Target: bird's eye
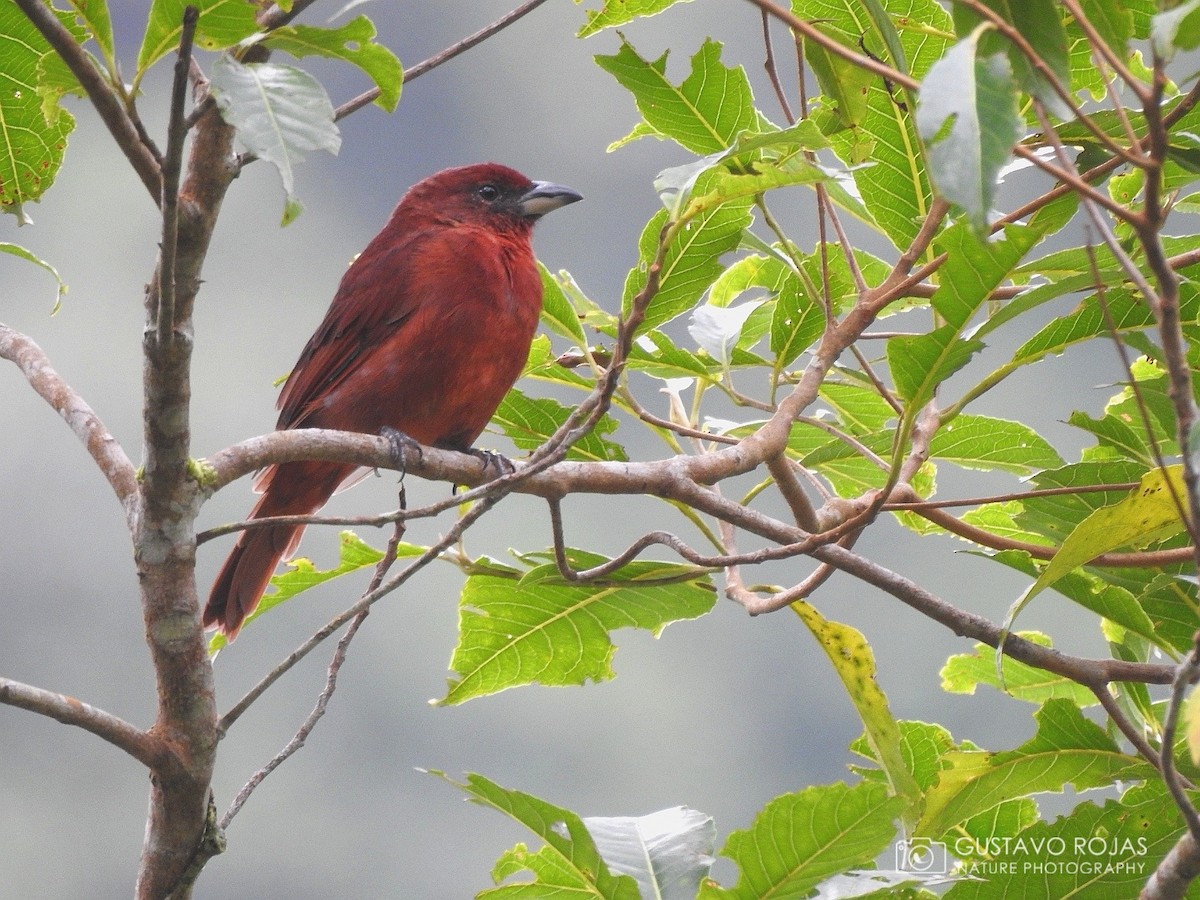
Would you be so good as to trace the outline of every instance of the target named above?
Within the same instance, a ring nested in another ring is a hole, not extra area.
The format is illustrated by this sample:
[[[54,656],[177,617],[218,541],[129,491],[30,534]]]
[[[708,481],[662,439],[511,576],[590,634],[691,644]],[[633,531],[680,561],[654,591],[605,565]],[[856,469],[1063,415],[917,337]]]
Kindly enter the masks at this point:
[[[499,190],[493,185],[488,184],[479,188],[477,193],[484,201],[491,202],[497,199],[499,195]]]

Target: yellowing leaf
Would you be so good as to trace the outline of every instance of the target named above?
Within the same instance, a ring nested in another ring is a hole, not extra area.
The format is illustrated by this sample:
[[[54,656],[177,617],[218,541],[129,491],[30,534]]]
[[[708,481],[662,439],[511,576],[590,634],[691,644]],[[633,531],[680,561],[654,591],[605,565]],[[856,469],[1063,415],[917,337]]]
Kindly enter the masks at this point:
[[[1200,765],[1200,686],[1196,686],[1192,691],[1186,702],[1184,710],[1185,730],[1185,738],[1194,764]]]

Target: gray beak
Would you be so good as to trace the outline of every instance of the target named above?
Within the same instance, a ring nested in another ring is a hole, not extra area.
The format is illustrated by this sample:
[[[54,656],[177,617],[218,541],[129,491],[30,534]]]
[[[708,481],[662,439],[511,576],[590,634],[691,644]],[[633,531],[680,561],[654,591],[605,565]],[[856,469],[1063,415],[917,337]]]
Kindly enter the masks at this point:
[[[518,202],[523,215],[531,219],[536,219],[559,208],[583,199],[581,194],[564,186],[548,182],[534,182],[532,189],[523,195]]]

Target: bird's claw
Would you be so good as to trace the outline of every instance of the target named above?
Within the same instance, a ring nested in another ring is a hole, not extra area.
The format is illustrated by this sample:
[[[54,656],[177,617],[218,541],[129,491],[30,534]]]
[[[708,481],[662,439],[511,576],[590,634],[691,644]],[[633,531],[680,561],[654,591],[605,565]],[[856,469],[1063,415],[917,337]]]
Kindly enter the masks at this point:
[[[486,473],[490,467],[495,470],[498,477],[516,472],[515,464],[509,459],[501,454],[494,451],[471,448],[467,452],[481,461],[482,469]]]
[[[380,430],[380,435],[389,443],[392,460],[400,474],[401,481],[407,473],[406,450],[411,450],[415,452],[418,460],[423,459],[423,451],[419,443],[407,434],[389,426],[383,426]]]

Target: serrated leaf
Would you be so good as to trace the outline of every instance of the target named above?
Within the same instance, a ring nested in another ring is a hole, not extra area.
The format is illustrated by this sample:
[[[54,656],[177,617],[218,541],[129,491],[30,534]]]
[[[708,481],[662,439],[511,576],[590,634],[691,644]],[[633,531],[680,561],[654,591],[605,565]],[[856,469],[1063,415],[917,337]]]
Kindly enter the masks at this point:
[[[1036,470],[1059,467],[1064,463],[1050,443],[1031,428],[1022,423],[982,416],[960,415],[940,428],[930,441],[930,456],[949,461],[968,469],[1005,471],[1025,476]]]
[[[1155,324],[1153,315],[1142,300],[1123,286],[1107,290],[1104,297],[1109,311],[1107,318],[1098,298],[1093,294],[1085,298],[1070,312],[1054,319],[1021,346],[1013,355],[1013,365],[1022,365],[1039,360],[1049,354],[1061,353],[1071,347],[1095,338],[1111,337],[1110,321],[1117,334],[1124,335],[1151,327]],[[1194,321],[1200,311],[1200,296],[1194,284],[1180,284],[1180,314],[1184,321]],[[1042,303],[1058,291],[1037,289],[1043,294],[1037,299]],[[1082,275],[1077,286],[1084,287]]]
[[[353,531],[342,531],[339,537],[340,554],[339,565],[327,570],[318,570],[308,558],[296,558],[288,561],[289,571],[272,577],[270,584],[274,589],[265,594],[256,608],[246,619],[243,629],[264,614],[310,589],[342,576],[377,564],[383,556],[382,552],[365,543]],[[428,548],[401,542],[396,549],[398,558],[418,556]],[[209,654],[214,654],[230,643],[222,633],[216,632],[209,640]]]
[[[255,5],[244,0],[153,0],[137,61],[136,85],[153,64],[178,46],[181,35],[184,10],[189,5],[199,9],[195,42],[200,49],[214,51],[229,48],[258,31]]]
[[[375,42],[376,27],[366,16],[359,16],[338,28],[320,28],[303,25],[289,25],[273,30],[264,41],[265,46],[287,52],[296,57],[312,55],[343,60],[361,69],[381,91],[375,103],[388,112],[394,111],[400,97],[403,80],[403,71],[400,61],[391,50]]]
[[[678,233],[668,248],[659,277],[659,289],[651,301],[639,333],[655,328],[691,309],[723,270],[719,260],[722,255],[737,248],[741,235],[751,222],[749,199],[724,204],[700,215],[688,222]],[[627,313],[632,307],[633,298],[646,286],[649,266],[656,256],[660,234],[668,217],[667,210],[660,210],[647,224],[639,241],[640,263],[630,271],[625,283],[622,308]]]
[[[38,200],[53,182],[63,159],[67,138],[74,128],[75,120],[71,114],[57,105],[57,94],[47,111],[43,111],[43,100],[39,93],[39,68],[44,61],[56,58],[48,43],[14,3],[2,3],[0,7],[0,208],[17,216],[19,224],[29,221],[23,209],[23,204]],[[72,14],[59,12],[59,16],[78,38],[82,40],[82,30],[72,24]]]
[[[539,261],[538,266],[543,288],[543,299],[541,319],[555,332],[575,342],[577,346],[584,347],[587,343],[579,315],[568,299],[556,277]]]
[[[1041,792],[1060,792],[1069,784],[1077,791],[1106,786],[1119,778],[1144,777],[1153,771],[1143,760],[1121,753],[1114,742],[1100,727],[1084,717],[1077,706],[1064,699],[1050,699],[1033,715],[1039,726],[1035,736],[1015,750],[992,754],[980,752],[946,754],[944,758],[951,765],[944,769],[938,782],[926,795],[927,804],[916,834],[939,839],[960,823],[1006,801]]]
[[[819,44],[806,37],[804,43],[805,60],[813,71],[823,94],[832,102],[832,106],[843,126],[854,127],[861,125],[867,113],[869,88],[878,76],[829,51]],[[856,49],[857,36],[853,38],[819,20],[811,24],[818,30],[848,47]]]
[[[507,393],[492,419],[492,424],[499,428],[521,450],[533,450],[541,446],[567,419],[573,410],[549,398],[530,398],[515,388]],[[626,460],[628,456],[620,444],[607,439],[618,427],[617,421],[606,415],[599,421],[594,429],[573,444],[567,451],[567,459],[590,460]]]
[[[113,32],[107,0],[69,0],[69,4],[76,14],[80,23],[100,48],[107,63],[114,63],[114,47]]]
[[[1020,897],[1026,900],[1060,900],[1064,898],[1110,898],[1138,896],[1157,864],[1169,851],[1184,828],[1160,783],[1127,791],[1121,801],[1107,800],[1102,807],[1090,802],[1079,803],[1071,812],[1052,821],[1039,821],[1009,839],[989,842],[986,834],[970,840],[954,837],[949,840],[951,853],[960,850],[976,857],[959,870],[964,877],[945,896],[946,900],[991,900],[998,897]]]
[[[938,238],[936,246],[939,251],[948,253],[948,257],[940,272],[941,282],[930,302],[945,322],[963,330],[984,304],[991,292],[1009,276],[1013,269],[1042,236],[1039,230],[1029,226],[1007,226],[1002,233],[983,239],[964,224],[958,223],[946,229]]]
[[[732,889],[723,889],[708,881],[702,888],[699,900],[749,900],[766,897],[803,897],[826,878],[853,868],[871,868],[876,857],[890,844],[896,834],[895,821],[904,805],[903,799],[889,796],[884,784],[862,783],[851,787],[839,782],[776,797],[757,815],[750,829],[732,832],[720,854],[733,860],[740,868],[739,880]]]
[[[504,788],[480,775],[468,772],[466,783],[456,782],[440,771],[432,771],[433,775],[462,790],[472,802],[498,811],[526,827],[547,845],[535,853],[529,853],[522,844],[501,858],[492,874],[497,883],[522,871],[532,872],[536,880],[483,891],[475,896],[482,898],[549,897],[577,895],[610,900],[641,900],[637,885],[631,877],[612,873],[599,852],[583,821],[573,812],[526,793]]]
[[[958,328],[953,325],[945,325],[925,335],[910,336],[904,335],[889,339],[887,345],[888,361],[897,392],[910,408],[920,408],[931,398],[937,386],[968,363],[973,355],[983,349],[983,342],[973,339],[968,340],[958,337]]]
[[[1133,38],[1133,18],[1129,3],[1113,3],[1106,0],[1081,0],[1080,4],[1085,16],[1107,46],[1113,50],[1118,58],[1124,60],[1128,55],[1128,42]]]
[[[550,686],[575,685],[612,678],[611,659],[615,651],[609,632],[622,627],[639,627],[658,634],[671,622],[705,615],[716,602],[707,577],[671,584],[638,584],[642,581],[692,571],[673,564],[638,561],[621,569],[627,576],[619,582],[584,584],[556,583],[549,576],[521,582],[493,576],[468,577],[460,602],[460,637],[450,665],[457,676],[449,679],[448,692],[439,704],[452,705],[512,687],[537,683]]]
[[[826,380],[820,387],[821,398],[836,412],[842,425],[853,434],[860,435],[879,432],[890,422],[897,417],[897,413],[876,389],[857,385]]]
[[[0,252],[15,256],[40,266],[51,274],[57,282],[57,292],[51,313],[52,315],[59,310],[62,298],[67,290],[67,286],[63,281],[57,270],[51,264],[40,258],[27,249],[18,245],[6,242],[0,242]]]
[[[678,2],[690,2],[690,0],[604,0],[600,10],[586,10],[587,21],[577,33],[577,37],[585,38],[605,29],[620,26],[640,17],[654,16]]]
[[[919,132],[926,143],[932,179],[943,197],[964,210],[972,224],[981,233],[986,227],[1001,169],[1007,162],[1022,125],[1016,104],[1017,92],[1007,55],[980,56],[978,39],[986,30],[981,26],[971,36],[957,43],[930,70],[923,81],[915,119]]]
[[[631,877],[637,882],[642,897],[658,900],[695,900],[702,879],[706,877],[714,861],[716,827],[712,817],[691,809],[675,807],[638,817],[585,817],[583,821],[593,839],[600,854],[612,872]]]
[[[908,94],[876,77],[867,81],[867,108],[858,126],[828,133],[839,158],[854,165],[869,159],[871,164],[853,169],[852,173],[859,197],[880,229],[899,249],[909,247],[929,209],[933,194],[926,175],[926,164],[912,120]],[[945,51],[952,26],[949,15],[934,0],[887,0],[886,10],[892,21],[923,22],[922,29],[903,28],[899,33],[899,42],[909,66],[909,73],[919,80]],[[878,56],[886,45],[868,8],[858,0],[793,0],[793,12],[808,21],[821,23],[845,36],[842,40],[859,53],[858,40],[871,36],[867,43]]]
[[[792,604],[792,608],[809,629],[827,656],[842,682],[864,725],[866,737],[873,756],[887,775],[892,792],[905,802],[905,817],[910,823],[915,820],[921,800],[921,792],[901,754],[899,730],[884,693],[877,683],[874,655],[862,633],[848,625],[828,620],[807,602],[800,600]]]
[[[1070,82],[1070,63],[1067,36],[1064,28],[1062,6],[1050,0],[1023,0],[1018,4],[1010,4],[1009,0],[984,0],[986,6],[1015,28],[1036,53],[1040,63],[1060,84],[1067,86]],[[1001,50],[1006,53],[1018,81],[1026,92],[1042,102],[1055,115],[1067,121],[1072,117],[1070,107],[1065,104],[1039,69],[1034,67],[1015,43],[1001,39],[997,31],[984,36],[987,54]],[[968,6],[957,4],[952,8],[957,34],[964,38],[972,33],[984,19]]]
[[[644,120],[658,133],[675,141],[685,148],[701,156],[724,150],[731,145],[738,134],[748,130],[760,130],[761,118],[754,105],[753,96],[745,73],[740,67],[730,68],[723,65],[720,59],[722,44],[708,38],[693,57],[691,73],[681,84],[675,85],[668,80],[665,73],[667,54],[652,62],[642,58],[624,38],[617,53],[611,56],[597,55],[595,60],[600,67],[611,74],[632,93]]]
[[[313,77],[296,68],[272,63],[253,63],[244,65],[228,56],[220,56],[212,68],[210,88],[223,119],[237,129],[237,141],[249,151],[273,164],[279,172],[287,198],[283,224],[288,224],[299,213],[294,188],[294,166],[311,150],[325,150],[336,155],[342,139],[333,119],[334,109],[324,89]]]
[[[774,370],[779,371],[794,362],[798,356],[819,339],[826,327],[826,316],[822,307],[812,301],[802,289],[798,278],[793,275],[783,285],[778,294],[772,317],[770,332],[770,350],[776,355]]]
[[[973,694],[978,686],[986,685],[1009,694],[1017,699],[1040,704],[1051,698],[1063,698],[1081,707],[1093,706],[1098,702],[1094,694],[1085,687],[1064,676],[1033,667],[1007,656],[1003,657],[1001,675],[997,674],[994,648],[983,644],[976,644],[973,653],[952,655],[941,669],[942,689],[948,693]],[[1020,637],[1045,647],[1052,647],[1052,642],[1048,636],[1038,632],[1017,632]]]

